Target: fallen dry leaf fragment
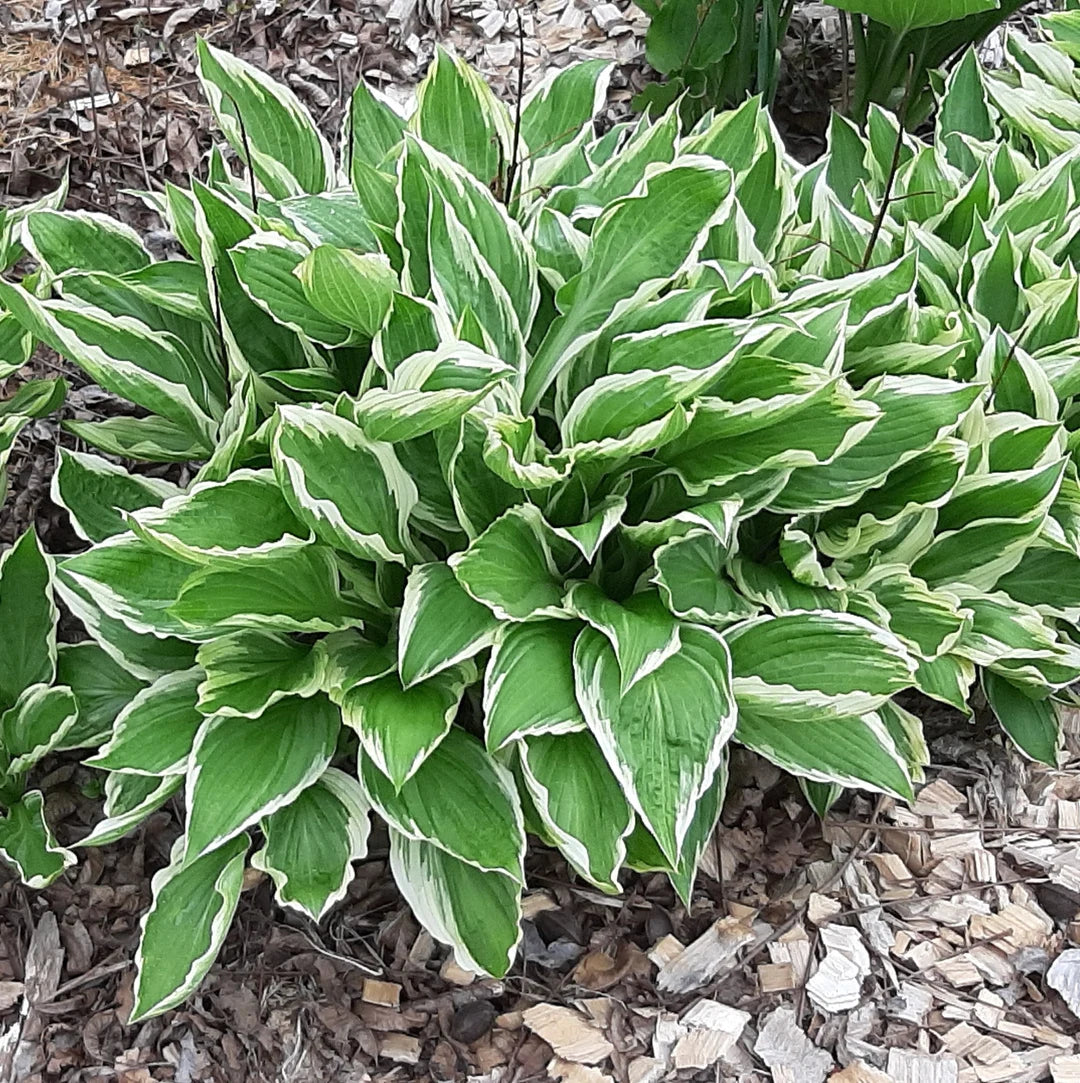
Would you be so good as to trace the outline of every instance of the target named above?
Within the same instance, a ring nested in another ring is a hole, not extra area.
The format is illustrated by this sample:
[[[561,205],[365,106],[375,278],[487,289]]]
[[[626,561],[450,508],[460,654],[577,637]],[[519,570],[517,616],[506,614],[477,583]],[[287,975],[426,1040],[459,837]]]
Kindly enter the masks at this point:
[[[830,1083],[895,1083],[892,1076],[860,1060],[855,1060],[841,1071],[828,1078]]]
[[[739,1039],[751,1017],[749,1013],[722,1004],[714,1000],[704,999],[699,1001],[684,1013],[679,1022],[688,1030],[678,1041],[674,1050],[674,1068],[679,1069],[689,1068],[700,1069],[708,1068],[723,1058]]]
[[[599,1064],[613,1052],[613,1046],[596,1027],[572,1009],[552,1004],[537,1004],[523,1013],[524,1025],[550,1045],[557,1056],[564,1060],[587,1064]]]
[[[725,966],[732,963],[737,952],[755,937],[746,919],[727,917],[717,921],[703,934],[661,968],[658,977],[659,989],[672,993],[684,993],[703,987],[719,975]]]
[[[1051,965],[1046,976],[1047,983],[1060,994],[1072,1013],[1080,1019],[1080,949],[1068,949],[1060,954]]]
[[[894,1048],[890,1049],[886,1070],[896,1083],[959,1083],[959,1066],[954,1056],[922,1054]]]
[[[774,1079],[782,1079],[787,1083],[822,1083],[833,1066],[833,1059],[826,1051],[816,1047],[798,1025],[793,1008],[781,1007],[772,1012],[763,1023],[754,1047],[754,1053],[773,1071]]]

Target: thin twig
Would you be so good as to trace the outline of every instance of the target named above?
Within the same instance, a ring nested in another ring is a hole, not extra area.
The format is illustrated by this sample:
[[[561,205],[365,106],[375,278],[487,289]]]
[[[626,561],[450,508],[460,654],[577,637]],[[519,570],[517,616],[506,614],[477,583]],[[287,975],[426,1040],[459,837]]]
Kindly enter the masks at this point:
[[[234,97],[226,92],[235,110],[240,130],[242,144],[248,168],[250,197],[253,212],[258,213],[258,199],[254,169],[254,163],[242,110]]]
[[[520,5],[515,9],[517,17],[518,51],[517,91],[516,96],[514,126],[510,161],[506,176],[504,199],[509,204],[513,198],[513,192],[519,165],[522,106],[524,91],[524,74],[525,38]]]
[[[88,28],[89,22],[82,0],[77,0],[75,21],[84,58],[86,68],[90,107],[94,130],[93,136],[94,152],[94,159],[98,169],[107,210],[112,213],[114,209],[112,192],[104,162],[101,148],[100,127],[93,82],[93,74],[84,22]],[[103,63],[97,66],[101,72],[108,97],[112,97]],[[103,59],[99,49],[99,59]]]

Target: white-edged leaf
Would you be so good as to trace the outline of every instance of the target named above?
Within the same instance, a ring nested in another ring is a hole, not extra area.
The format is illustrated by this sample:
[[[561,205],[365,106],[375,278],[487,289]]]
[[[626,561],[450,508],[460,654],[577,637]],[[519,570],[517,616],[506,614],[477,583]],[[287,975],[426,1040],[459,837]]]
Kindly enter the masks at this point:
[[[73,728],[77,719],[78,706],[74,694],[66,686],[39,684],[25,689],[16,703],[0,716],[0,746],[8,775],[19,774],[29,770],[48,753],[59,747]]]
[[[23,883],[29,888],[40,889],[49,885],[77,860],[74,853],[58,844],[46,820],[43,795],[36,789],[23,794],[20,799],[8,805],[6,814],[0,817],[0,858],[13,865]]]
[[[17,541],[0,556],[0,712],[13,706],[25,690],[35,684],[52,682],[57,663],[56,623],[59,613],[53,597],[54,562],[41,545],[33,529],[22,534]]]

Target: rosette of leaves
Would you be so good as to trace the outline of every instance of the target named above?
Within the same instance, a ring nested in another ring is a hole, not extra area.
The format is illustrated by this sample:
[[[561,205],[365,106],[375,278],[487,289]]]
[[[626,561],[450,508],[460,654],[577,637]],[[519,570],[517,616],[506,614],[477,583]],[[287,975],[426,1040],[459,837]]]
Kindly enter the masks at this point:
[[[674,113],[595,134],[591,118],[606,89],[604,64],[572,66],[535,89],[515,120],[470,68],[439,53],[406,121],[364,85],[357,89],[338,161],[293,94],[231,57],[201,46],[201,79],[245,175],[234,177],[215,153],[206,180],[151,198],[180,240],[186,258],[154,264],[131,232],[104,217],[43,209],[27,216],[21,237],[41,268],[26,286],[0,285],[0,303],[25,328],[143,409],[138,418],[68,426],[94,448],[140,460],[203,462],[190,488],[165,492],[93,454],[63,453],[52,491],[90,548],[57,561],[56,591],[99,648],[139,685],[84,744],[117,798],[88,844],[117,837],[169,794],[182,792],[186,823],[144,918],[134,1016],[149,1016],[183,1000],[207,971],[226,933],[248,862],[272,876],[279,902],[318,919],[343,896],[375,813],[388,830],[391,870],[418,918],[471,969],[504,974],[517,948],[526,833],[558,848],[578,876],[613,893],[624,868],[664,870],[685,899],[723,803],[728,745],[737,741],[798,776],[821,812],[844,786],[908,798],[927,758],[918,720],[895,697],[913,689],[962,711],[983,696],[1019,749],[1053,763],[1057,741],[1056,702],[1079,673],[1080,491],[1073,449],[1078,294],[1069,222],[1044,213],[1073,190],[1069,155],[1038,168],[1019,148],[991,142],[998,117],[968,63],[946,88],[934,147],[904,139],[894,188],[887,183],[898,128],[884,111],[872,111],[867,138],[837,119],[826,158],[807,169],[793,163],[757,101],[681,133]]]

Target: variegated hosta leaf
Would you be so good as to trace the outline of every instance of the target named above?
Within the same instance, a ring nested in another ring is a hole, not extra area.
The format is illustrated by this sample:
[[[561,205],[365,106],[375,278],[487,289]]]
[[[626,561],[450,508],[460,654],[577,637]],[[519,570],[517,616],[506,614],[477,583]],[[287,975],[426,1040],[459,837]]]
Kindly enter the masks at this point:
[[[354,423],[324,410],[289,406],[280,407],[272,445],[275,474],[295,512],[324,542],[364,559],[378,559],[405,563],[412,551],[407,521],[418,497],[415,484],[402,468],[391,445],[370,440]]]
[[[204,675],[198,687],[198,710],[204,715],[236,715],[255,718],[268,706],[287,696],[309,697],[319,691],[323,681],[321,658],[312,646],[278,633],[246,630],[219,637],[201,645],[196,657]]]
[[[54,561],[44,551],[34,531],[30,529],[0,556],[0,711],[12,707],[26,689],[35,684],[51,682],[56,672],[57,649],[55,624],[59,614],[53,598]]]
[[[442,562],[414,566],[406,585],[398,632],[398,664],[402,685],[407,688],[477,654],[493,642],[499,625],[491,610],[473,599],[462,587],[451,569]]]
[[[390,827],[390,862],[395,882],[417,918],[436,939],[451,946],[459,966],[469,971],[504,977],[512,962],[521,933],[521,887],[514,878],[498,872],[484,871],[425,840],[411,837]]]
[[[362,751],[359,760],[359,778],[373,807],[394,830],[416,840],[427,842],[481,871],[503,874],[521,886],[523,879],[524,828],[518,796],[509,772],[485,751],[479,743],[459,727],[453,727],[410,778],[398,789]]]
[[[992,671],[986,669],[982,675],[982,687],[988,702],[1004,731],[1024,754],[1052,768],[1057,767],[1057,753],[1060,742],[1060,725],[1052,700],[1028,695],[1033,689],[1023,687]]]
[[[621,604],[609,599],[590,582],[574,583],[566,595],[566,607],[575,615],[605,635],[614,650],[620,674],[620,688],[625,693],[638,681],[655,670],[680,649],[680,625],[655,592],[635,594]]]
[[[15,775],[28,771],[46,755],[61,745],[76,724],[78,707],[75,697],[70,688],[36,683],[23,691],[15,705],[0,715],[0,762],[4,762],[8,775]]]
[[[57,678],[60,683],[71,688],[76,698],[78,712],[76,722],[58,747],[65,749],[95,746],[107,738],[119,713],[145,685],[144,681],[119,664],[96,643],[87,641],[77,644],[63,644],[58,649]]]
[[[865,788],[892,794],[906,800],[914,799],[907,768],[881,718],[872,712],[862,716],[832,717],[823,714],[813,721],[792,720],[781,713],[765,713],[740,705],[736,740],[786,770],[815,782]]]
[[[272,198],[280,199],[305,192],[316,193],[324,191],[335,174],[332,152],[307,112],[291,90],[233,55],[200,40],[198,44],[200,80],[218,122],[234,150],[249,166]]]
[[[289,698],[272,705],[256,720],[238,717],[218,716],[207,719],[197,735],[190,757],[186,791],[187,815],[184,839],[184,862],[191,863],[288,803],[323,774],[334,752],[341,720],[339,711],[325,696],[308,699]]]
[[[722,812],[728,779],[728,751],[726,747],[719,768],[712,782],[698,802],[683,844],[683,851],[677,863],[670,862],[661,851],[655,839],[639,820],[626,840],[627,866],[641,871],[660,871],[666,874],[684,905],[690,906],[695,882],[702,856],[712,839]]]
[[[197,706],[198,689],[203,676],[202,669],[194,668],[164,675],[151,685],[137,693],[116,717],[111,736],[94,756],[85,761],[88,765],[107,770],[158,776],[184,774],[197,733],[205,721]]]
[[[852,613],[822,612],[793,613],[752,619],[724,633],[731,652],[734,678],[732,686],[740,708],[771,718],[778,716],[790,724],[816,724],[817,720],[867,714],[912,683],[916,664],[896,635]]]
[[[675,273],[704,243],[709,225],[720,215],[731,186],[731,175],[727,168],[706,159],[687,159],[686,163],[658,171],[649,178],[644,192],[613,204],[596,225],[582,272],[559,291],[572,299],[562,315],[553,322],[527,369],[522,407],[531,413],[561,370],[594,341],[606,321],[631,305],[633,299],[645,300],[667,278]]]
[[[609,768],[594,737],[588,732],[529,736],[520,742],[522,776],[537,813],[562,853],[577,872],[594,885],[611,894],[622,890],[616,878],[625,858],[625,839],[633,826],[633,815],[618,781]]]
[[[147,544],[171,556],[196,564],[210,564],[215,558],[263,553],[269,550],[301,546],[311,539],[311,534],[292,512],[271,470],[241,470],[233,472],[225,481],[196,484],[186,493],[171,498],[159,507],[147,507],[126,517],[129,528]]]
[[[317,922],[344,897],[352,876],[352,862],[365,856],[370,828],[369,807],[361,787],[354,778],[334,768],[328,768],[316,782],[303,791],[288,805],[272,813],[261,824],[265,840],[263,847],[251,856],[251,865],[268,873],[274,881],[278,903],[296,909]]]
[[[585,629],[575,642],[574,660],[578,699],[590,729],[631,804],[655,838],[667,860],[677,864],[698,802],[718,771],[725,743],[735,727],[735,703],[731,692],[729,651],[719,635],[703,627],[684,624],[679,630],[677,650],[623,692],[620,662],[606,636],[593,628]]]
[[[0,858],[12,864],[22,882],[32,889],[41,889],[51,883],[76,861],[76,854],[58,844],[45,818],[44,801],[41,791],[31,790],[23,794],[21,798],[7,806],[6,814],[0,816]]]
[[[59,276],[70,270],[83,272],[96,270],[117,274],[135,271],[150,265],[150,257],[134,229],[104,214],[83,211],[40,209],[26,215],[23,238],[30,252],[47,270],[51,276]]]
[[[756,615],[757,607],[737,591],[735,586],[723,576],[728,554],[712,534],[700,531],[673,538],[654,552],[656,573],[653,578],[669,610],[680,618],[721,628]]]
[[[399,789],[421,766],[426,758],[447,735],[456,715],[466,686],[472,676],[465,667],[453,667],[404,690],[397,672],[355,685],[339,697],[343,721],[357,732],[366,756]]]
[[[79,841],[78,847],[108,845],[123,837],[139,825],[183,787],[184,777],[181,773],[162,776],[156,776],[123,772],[111,772],[106,779],[104,787],[105,797],[102,820],[96,824],[90,834]]]
[[[334,324],[353,329],[368,338],[375,337],[389,311],[399,281],[384,256],[368,253],[360,253],[327,245],[320,245],[304,258],[295,271],[309,304]]]
[[[552,555],[549,528],[535,505],[524,504],[511,510],[492,524],[462,552],[451,557],[449,564],[462,587],[475,599],[487,605],[499,620],[522,620],[563,615],[564,585]]]
[[[141,935],[136,955],[137,972],[130,1020],[136,1021],[160,1014],[185,1000],[193,992],[212,965],[224,941],[238,901],[243,882],[244,860],[249,844],[249,837],[242,833],[196,861],[186,860],[183,837],[174,844],[170,864],[155,874],[151,883],[153,902],[141,922]]]
[[[521,135],[533,158],[554,153],[562,146],[571,142],[602,108],[612,68],[611,64],[602,60],[590,60],[554,72],[530,90],[523,102],[521,113]]]
[[[573,646],[582,626],[576,621],[548,620],[504,624],[495,641],[485,673],[483,705],[486,741],[489,751],[495,753],[514,740],[530,736],[565,734],[584,729],[585,722],[576,698],[573,665]]]
[[[76,532],[87,541],[96,542],[128,530],[122,514],[160,505],[166,500],[181,494],[178,487],[164,480],[133,474],[101,457],[60,447],[57,468],[53,475],[50,494],[53,502],[66,509]]]

